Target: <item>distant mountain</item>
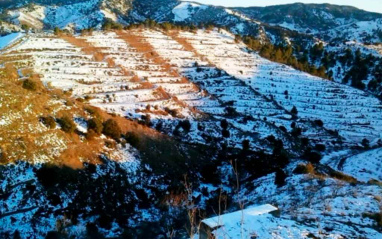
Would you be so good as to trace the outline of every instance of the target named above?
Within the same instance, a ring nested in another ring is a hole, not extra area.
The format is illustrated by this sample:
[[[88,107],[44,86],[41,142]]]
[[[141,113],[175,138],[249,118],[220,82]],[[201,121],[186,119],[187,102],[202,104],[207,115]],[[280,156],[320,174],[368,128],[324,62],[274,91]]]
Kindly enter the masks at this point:
[[[189,2],[183,2],[176,0],[77,0],[64,1],[60,0],[12,0],[0,1],[0,8],[3,9],[1,19],[16,24],[25,23],[32,24],[38,22],[43,24],[37,24],[38,28],[50,28],[56,26],[63,28],[68,27],[78,30],[90,27],[100,27],[103,21],[107,18],[127,24],[152,19],[160,22],[165,21],[199,25],[209,23],[230,28],[235,33],[260,37],[265,37],[275,42],[283,40],[283,36],[289,36],[306,38],[307,34],[329,41],[354,40],[365,43],[374,43],[381,42],[382,34],[382,14],[368,12],[349,6],[340,6],[328,4],[304,4],[300,3],[265,7],[231,8],[218,7]],[[36,5],[41,6],[40,13],[36,13]],[[297,36],[291,31],[296,31],[302,35]]]
[[[337,38],[350,40],[354,38],[363,42],[381,42],[382,14],[369,12],[349,6],[342,6],[327,4],[310,4],[294,3],[296,4],[281,5],[264,7],[234,8],[248,17],[266,23],[283,27],[291,30],[295,30],[302,33],[314,34],[327,40],[332,40]]]

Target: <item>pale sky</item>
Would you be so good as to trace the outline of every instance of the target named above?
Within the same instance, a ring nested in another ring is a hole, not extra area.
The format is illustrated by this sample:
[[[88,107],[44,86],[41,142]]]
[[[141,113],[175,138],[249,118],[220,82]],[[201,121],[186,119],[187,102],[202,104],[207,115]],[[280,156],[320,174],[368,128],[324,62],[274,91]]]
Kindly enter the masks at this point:
[[[209,4],[223,6],[231,7],[242,6],[267,6],[272,5],[285,4],[297,2],[310,3],[327,3],[339,5],[348,5],[352,6],[369,11],[382,13],[382,0],[328,0],[324,1],[316,0],[193,0],[205,4]]]

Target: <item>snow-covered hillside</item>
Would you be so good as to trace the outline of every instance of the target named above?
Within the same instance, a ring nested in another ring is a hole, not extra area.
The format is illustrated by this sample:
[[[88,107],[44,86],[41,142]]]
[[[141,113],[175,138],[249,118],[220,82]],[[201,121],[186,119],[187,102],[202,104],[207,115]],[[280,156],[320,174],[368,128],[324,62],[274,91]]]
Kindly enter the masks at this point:
[[[7,46],[8,46],[14,42],[18,39],[24,35],[21,33],[12,33],[5,36],[1,37],[0,38],[0,50],[1,50]]]
[[[19,74],[28,70],[37,73],[49,92],[56,88],[61,89],[79,102],[98,107],[116,117],[138,121],[153,136],[144,148],[136,149],[138,139],[133,140],[128,134],[111,149],[106,146],[100,160],[104,163],[98,166],[85,165],[85,169],[74,172],[51,168],[46,170],[76,176],[56,178],[50,173],[43,175],[45,165],[32,166],[25,164],[0,168],[2,175],[1,192],[11,196],[1,198],[0,230],[13,234],[17,228],[22,236],[44,235],[53,229],[79,237],[95,226],[100,234],[110,237],[124,236],[123,228],[130,227],[138,232],[142,222],[151,223],[167,218],[166,226],[175,221],[166,214],[180,211],[179,207],[161,207],[163,202],[170,201],[175,204],[177,199],[186,197],[176,194],[180,185],[174,185],[179,179],[170,177],[178,173],[184,178],[183,170],[188,170],[195,183],[192,199],[198,206],[206,210],[223,191],[231,196],[237,193],[229,179],[235,177],[234,162],[250,164],[240,176],[241,194],[233,199],[230,205],[243,199],[249,205],[272,203],[282,212],[279,218],[264,216],[258,218],[258,233],[265,238],[290,236],[297,238],[312,236],[342,238],[351,235],[375,238],[381,235],[375,219],[380,213],[381,150],[382,128],[382,108],[379,99],[360,90],[301,72],[287,66],[269,61],[247,48],[243,43],[235,41],[235,36],[222,29],[187,31],[137,28],[110,32],[95,31],[89,34],[77,35],[54,35],[48,32],[8,36],[6,51],[1,52],[2,64],[12,63],[18,67]],[[171,152],[157,151],[171,146],[197,162],[180,159],[175,162],[165,160],[178,159]],[[275,169],[277,164],[287,165],[284,185],[275,184],[281,169]],[[276,140],[280,140],[286,155],[291,156],[290,165],[277,153]],[[308,163],[300,158],[314,162],[314,166],[303,172],[294,171],[298,163]],[[88,201],[87,187],[92,187],[102,198]],[[79,134],[87,131],[88,125],[79,119],[75,122]],[[60,192],[43,177],[53,177],[64,190]],[[324,156],[321,162],[306,154],[313,151]],[[160,137],[172,139],[164,146],[153,140]],[[67,210],[73,213],[68,219],[58,212]],[[230,157],[224,155],[227,149],[239,154]],[[44,218],[34,224],[28,222],[35,217]],[[114,197],[116,186],[124,189]],[[135,124],[133,133],[142,133]],[[193,151],[198,146],[204,154]],[[68,184],[62,184],[62,180],[73,180]],[[45,163],[44,159],[28,161]],[[51,225],[61,224],[58,230]],[[21,176],[11,178],[14,172]],[[63,217],[53,217],[56,212]],[[50,205],[44,209],[38,205]],[[253,153],[250,158],[246,151]]]
[[[308,238],[309,233],[315,234],[314,230],[320,230],[320,238],[341,238],[354,237],[379,238],[381,234],[375,221],[365,215],[380,214],[381,202],[379,196],[382,192],[381,187],[376,185],[352,185],[346,182],[342,182],[328,178],[321,178],[309,175],[294,175],[288,178],[285,186],[279,187],[273,183],[274,179],[274,174],[256,180],[250,183],[256,189],[252,191],[244,190],[239,198],[247,203],[249,202],[258,204],[271,203],[278,206],[282,211],[282,215],[277,224],[282,229],[273,231],[272,236],[264,232],[264,238],[273,238],[273,234],[278,238],[292,237],[295,238]],[[300,225],[298,227],[299,233],[295,232],[296,228],[296,224],[287,221],[294,218]],[[265,218],[261,218],[260,223],[264,223]],[[284,224],[288,223],[289,227]]]
[[[96,33],[92,36],[81,38],[92,44],[109,59],[113,59],[113,64],[93,61],[92,56],[81,52],[80,48],[74,46],[62,39],[55,39],[43,34],[29,36],[27,41],[13,49],[12,54],[33,55],[35,70],[43,75],[43,82],[67,90],[71,89],[75,97],[90,97],[93,104],[112,112],[137,119],[149,113],[155,123],[175,118],[201,119],[204,114],[212,115],[218,120],[225,116],[232,125],[232,130],[244,130],[243,135],[235,142],[240,144],[253,129],[262,139],[272,134],[285,137],[278,127],[282,126],[291,131],[292,116],[291,111],[294,105],[298,111],[296,123],[303,135],[317,142],[329,144],[335,137],[334,131],[338,132],[346,144],[359,144],[365,138],[374,143],[382,138],[382,122],[381,105],[379,100],[359,90],[302,73],[284,65],[273,63],[245,49],[244,45],[235,43],[234,36],[226,32],[208,32],[200,31],[196,33],[180,32],[178,36],[168,36],[158,31],[135,31],[116,33]],[[138,49],[149,46],[141,45],[131,46],[128,40],[148,42],[160,56],[146,58],[144,49]],[[232,119],[226,111],[229,106],[234,108],[239,115]],[[313,121],[321,120],[324,127],[314,126]],[[180,43],[181,39],[192,48],[187,49]],[[169,114],[169,110],[176,110],[179,115]],[[256,137],[252,136],[252,143],[257,142]],[[243,123],[241,117],[248,118]]]
[[[239,8],[235,9],[243,13],[250,18],[256,19],[260,21],[268,23],[274,26],[279,26],[290,30],[313,35],[317,37],[328,41],[337,40],[356,40],[360,42],[372,42],[374,43],[381,42],[381,36],[380,34],[382,27],[381,21],[382,15],[378,13],[367,12],[350,6],[340,6],[329,4],[309,4],[296,3],[276,6],[271,6],[263,8],[259,7]]]

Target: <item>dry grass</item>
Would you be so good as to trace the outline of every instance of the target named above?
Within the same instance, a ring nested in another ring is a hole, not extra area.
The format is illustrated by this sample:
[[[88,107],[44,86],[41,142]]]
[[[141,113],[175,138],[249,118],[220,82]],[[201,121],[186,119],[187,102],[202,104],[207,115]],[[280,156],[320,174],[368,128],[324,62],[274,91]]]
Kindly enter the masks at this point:
[[[60,37],[68,42],[73,45],[80,48],[84,53],[89,55],[93,55],[93,59],[100,62],[104,60],[105,58],[105,54],[99,51],[99,48],[95,47],[84,39],[75,37],[70,35],[60,35]]]
[[[188,79],[186,77],[182,77],[180,80],[180,81],[177,82],[183,84],[189,83]]]
[[[3,75],[4,75],[6,79],[11,80],[17,80],[19,77],[19,75],[14,63],[5,63],[3,71]]]
[[[144,58],[148,59],[154,63],[160,65],[162,69],[162,71],[167,72],[171,75],[173,75],[180,76],[178,75],[180,74],[171,72],[172,69],[170,64],[158,54],[150,43],[145,40],[142,36],[135,34],[131,31],[127,32],[126,32],[121,31],[117,32],[120,39],[124,40],[127,44],[134,48],[137,52],[141,53],[146,57]]]
[[[330,176],[334,178],[339,180],[348,182],[349,183],[354,183],[354,184],[358,182],[354,177],[347,175],[341,172],[333,171],[334,172],[330,173]]]
[[[113,59],[109,57],[107,58],[106,59],[107,64],[108,62],[108,67],[113,68],[117,65],[116,64],[114,60],[115,59]]]
[[[202,55],[195,49],[191,43],[189,43],[187,39],[179,35],[179,31],[173,31],[169,32],[165,32],[165,34],[166,34],[181,45],[182,45],[183,49],[190,52],[193,52],[195,56],[199,57],[200,59],[209,63],[209,65],[214,66],[214,65],[206,56]]]
[[[88,163],[96,164],[100,163],[99,156],[103,149],[102,149],[104,145],[104,141],[100,139],[94,139],[90,141],[82,141],[77,138],[73,138],[67,149],[63,151],[58,159],[58,161],[65,165],[75,169],[84,167],[81,161],[89,162]]]
[[[162,116],[166,116],[169,114],[166,111],[158,109],[146,109],[142,110],[138,109],[134,111],[137,113],[139,113],[148,114]]]
[[[141,79],[136,75],[134,75],[130,80],[130,82],[132,82],[136,83],[141,82]]]
[[[172,96],[168,93],[160,86],[160,88],[159,86],[156,90],[155,88],[155,91],[152,93],[161,99],[170,99],[171,97]]]
[[[93,116],[86,113],[84,108],[89,106],[81,102],[73,100],[69,94],[57,89],[47,89],[41,85],[36,91],[32,91],[24,89],[18,75],[17,66],[18,62],[12,63],[7,63],[8,57],[3,55],[1,59],[5,61],[5,67],[0,70],[0,115],[7,120],[7,124],[0,125],[0,135],[5,137],[0,137],[1,153],[1,163],[6,163],[13,162],[17,160],[24,160],[32,163],[36,160],[40,160],[58,165],[66,165],[73,168],[82,168],[82,162],[100,163],[98,158],[100,154],[107,153],[105,147],[105,140],[98,138],[87,140],[76,133],[68,134],[57,128],[51,129],[46,127],[40,123],[40,116],[51,116],[56,119],[66,115],[73,118],[73,115],[87,119]],[[151,140],[165,137],[156,131],[147,127],[121,117],[111,115],[99,109],[93,107],[95,114],[99,115],[104,121],[113,118],[121,128],[124,134],[128,132],[133,132],[139,136],[140,141],[144,142],[147,139]],[[81,47],[86,53],[92,53],[97,59],[97,50],[84,40],[68,36],[61,36],[74,45]],[[29,68],[20,70],[24,77],[40,83],[40,76],[34,73],[32,69]],[[147,82],[142,82],[142,87],[149,88],[153,87],[151,83]],[[158,94],[168,97],[167,93],[163,89],[159,89]],[[115,65],[114,61],[107,61],[110,67]],[[131,72],[126,71],[126,75],[132,76]],[[11,58],[21,60],[23,57],[15,57]],[[73,102],[69,105],[64,103],[66,102]]]
[[[124,67],[120,65],[117,66],[121,69],[122,74],[125,76],[134,76],[134,73],[133,72],[128,70]]]
[[[174,207],[177,207],[184,206],[184,205],[188,199],[188,195],[184,192],[178,192],[172,191],[168,194],[166,194],[161,203],[164,205],[170,205]]]
[[[164,33],[166,34],[183,46],[184,50],[192,52],[196,55],[198,56],[198,53],[194,47],[189,43],[187,39],[180,36],[179,35],[179,31],[169,31]]]
[[[144,82],[140,83],[140,86],[136,89],[152,89],[154,87],[152,83],[148,82]]]
[[[93,59],[96,61],[100,62],[104,60],[105,56],[103,53],[99,52],[94,52],[93,55]]]
[[[105,121],[109,119],[113,119],[117,122],[121,129],[123,133],[124,134],[128,132],[135,132],[139,134],[150,136],[155,136],[160,135],[159,133],[152,129],[148,127],[139,124],[133,121],[127,119],[123,117],[117,115],[113,115],[106,112],[99,108],[93,106],[85,105],[84,103],[83,108],[87,111],[91,110],[92,112],[91,114],[102,118],[104,122]]]
[[[85,115],[76,105],[68,109],[62,107],[61,103],[52,103],[52,100],[58,100],[66,102],[72,101],[66,94],[57,89],[51,90],[46,89],[41,83],[39,75],[34,73],[31,69],[26,69],[22,70],[23,75],[37,84],[36,91],[25,90],[22,86],[22,81],[18,80],[17,70],[13,65],[9,65],[1,71],[0,84],[0,99],[2,104],[0,107],[0,114],[6,119],[6,123],[0,126],[0,135],[5,135],[8,137],[0,137],[0,142],[2,154],[7,156],[2,158],[1,163],[9,163],[18,160],[24,160],[31,163],[42,160],[49,161],[58,165],[66,165],[75,168],[83,167],[80,159],[84,161],[94,162],[103,148],[103,141],[94,141],[90,142],[84,141],[76,134],[67,134],[59,129],[53,129],[47,128],[40,123],[40,115],[48,115],[57,118],[67,115]],[[9,80],[12,78],[16,80]]]
[[[126,32],[120,31],[118,32],[119,38],[123,40],[129,45],[144,55],[146,59],[148,59],[154,63],[161,66],[163,72],[167,73],[173,77],[181,77],[181,76],[177,70],[175,69],[164,59],[155,51],[154,47],[141,36],[139,32],[135,33],[132,31]],[[184,102],[175,97],[171,98],[179,105],[184,108],[188,108],[195,115],[201,115],[203,114],[194,107],[190,107]],[[171,95],[165,91],[161,86],[155,90],[153,94],[157,96],[161,99],[170,99]],[[190,50],[196,54],[198,54],[193,47],[184,39],[178,37],[177,39],[183,44],[185,49]],[[200,89],[196,84],[192,83],[192,90],[199,93]],[[186,77],[182,77],[180,81],[180,83],[191,83]],[[176,36],[179,34],[171,34]]]
[[[173,96],[172,99],[175,103],[184,108],[188,107],[188,105],[184,102],[180,100],[175,96]]]

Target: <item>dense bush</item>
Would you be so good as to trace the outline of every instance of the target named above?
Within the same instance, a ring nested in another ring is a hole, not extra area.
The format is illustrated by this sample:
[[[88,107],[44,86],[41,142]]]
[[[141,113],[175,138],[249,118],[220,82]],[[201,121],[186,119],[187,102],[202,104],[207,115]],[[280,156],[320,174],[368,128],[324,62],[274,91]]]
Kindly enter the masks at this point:
[[[102,27],[102,29],[107,31],[110,30],[122,30],[123,28],[124,27],[120,24],[115,22],[108,18],[107,17]]]
[[[296,107],[294,105],[293,108],[291,110],[291,114],[296,115],[298,114],[298,111]]]
[[[318,152],[314,151],[310,149],[307,149],[304,154],[304,158],[309,161],[313,163],[319,163],[322,158],[322,155]]]
[[[275,184],[278,186],[276,187],[281,187],[285,185],[285,181],[287,177],[287,176],[283,170],[279,169],[277,171],[276,169]]]
[[[85,136],[88,141],[90,141],[94,139],[98,136],[100,135],[93,130],[94,129],[89,129]]]
[[[238,114],[235,108],[234,108],[230,106],[229,106],[225,108],[225,114],[230,117],[233,117],[238,115]]]
[[[143,115],[142,114],[140,123],[147,126],[151,127],[152,126],[151,117],[149,114],[145,114],[147,115]]]
[[[23,83],[22,87],[25,89],[32,91],[36,91],[38,87],[37,88],[37,83],[35,81],[28,79],[27,79],[23,81]]]
[[[325,151],[326,150],[326,146],[323,144],[316,144],[315,147],[316,150],[321,151]]]
[[[223,129],[222,132],[222,136],[225,138],[229,138],[230,137],[230,133],[229,130],[225,129]]]
[[[129,143],[132,147],[133,145],[136,149],[140,142],[140,139],[137,134],[132,132],[128,132],[124,137],[124,138],[128,144]]]
[[[307,138],[301,138],[301,145],[305,147],[309,145],[309,139]]]
[[[103,123],[103,131],[101,132],[107,136],[117,140],[118,139],[121,137],[122,131],[118,124],[115,120],[111,119],[110,119]]]
[[[324,65],[322,65],[318,68],[314,65],[309,64],[309,60],[307,54],[306,54],[299,58],[295,58],[294,51],[295,51],[291,45],[284,46],[280,45],[276,46],[269,43],[262,43],[261,41],[250,36],[247,36],[242,39],[247,46],[253,50],[258,51],[261,56],[270,60],[273,61],[289,65],[299,70],[304,71],[309,73],[320,77],[327,78],[326,69]],[[320,57],[318,56],[322,55],[323,49],[320,44],[317,44],[312,47],[312,57],[315,56]]]
[[[314,171],[314,166],[310,163],[306,164],[307,165],[303,164],[299,164],[294,170],[293,173],[296,174],[313,174],[315,170]]]
[[[62,130],[67,133],[72,133],[76,130],[77,126],[76,125],[72,119],[73,118],[67,117],[69,116],[65,116],[57,120],[60,125]]]
[[[295,129],[294,127],[291,133],[292,136],[297,137],[301,135],[302,131],[302,129],[297,127]]]
[[[185,120],[180,122],[179,121],[179,126],[183,128],[184,131],[188,133],[191,129],[191,124],[189,120]]]
[[[317,126],[322,127],[324,126],[324,124],[322,120],[315,120],[314,122]]]
[[[103,124],[101,120],[97,118],[93,118],[88,121],[88,129],[93,131],[98,135],[100,135],[102,133],[103,129]]]
[[[56,127],[56,123],[55,119],[51,116],[46,116],[48,117],[41,117],[41,122],[47,127],[51,129],[57,128]]]
[[[362,143],[363,147],[367,149],[368,148],[370,147],[370,141],[368,139],[364,138],[362,141]]]
[[[248,151],[250,148],[250,141],[246,139],[247,140],[243,140],[242,143],[242,147],[243,151]]]
[[[220,124],[222,129],[226,130],[228,127],[228,121],[225,119],[221,120],[221,123]]]
[[[44,164],[41,168],[37,170],[36,175],[40,183],[45,187],[54,187],[58,185],[65,185],[76,181],[76,176],[77,178],[78,171],[72,169],[68,167],[63,166],[65,167],[60,168],[56,166]]]
[[[287,130],[284,126],[280,125],[282,126],[279,126],[279,129],[284,132],[285,132],[286,134]]]
[[[0,163],[7,163],[7,156],[5,152],[0,147]]]

